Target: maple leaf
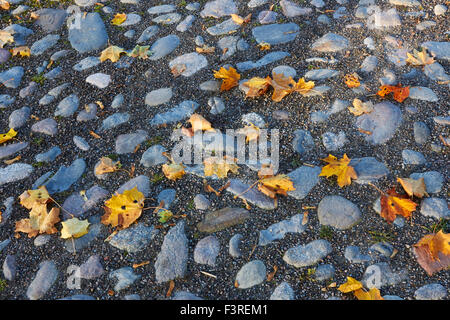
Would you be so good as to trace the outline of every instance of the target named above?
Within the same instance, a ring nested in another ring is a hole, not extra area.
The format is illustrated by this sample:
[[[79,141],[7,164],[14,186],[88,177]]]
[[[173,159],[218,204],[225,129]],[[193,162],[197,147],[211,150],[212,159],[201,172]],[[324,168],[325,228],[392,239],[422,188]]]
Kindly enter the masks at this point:
[[[280,73],[281,74],[274,73],[272,78],[269,76],[266,78],[268,82],[273,88],[272,100],[276,102],[280,102],[284,97],[292,92],[296,84],[296,82],[291,78],[293,77],[286,77],[284,74]]]
[[[79,220],[78,218],[72,218],[62,222],[61,238],[66,239],[73,237],[74,238],[78,238],[88,233],[88,227],[90,223],[89,223],[87,219],[83,220]]]
[[[379,289],[375,288],[373,288],[368,291],[368,292],[362,289],[359,289],[353,292],[355,296],[358,300],[385,300],[381,295]]]
[[[428,196],[427,192],[426,191],[426,187],[423,176],[422,178],[415,180],[416,179],[406,178],[397,178],[397,180],[402,186],[405,191],[410,197],[415,196],[421,198],[425,195]]]
[[[121,54],[126,52],[124,49],[117,46],[112,45],[102,51],[100,57],[100,61],[103,62],[109,59],[112,62],[117,62],[119,59]]]
[[[4,134],[0,134],[0,144],[1,144],[10,140],[13,138],[17,135],[17,133],[12,127],[8,132]]]
[[[148,59],[148,57],[152,55],[152,51],[150,50],[149,49],[150,46],[143,46],[137,45],[131,50],[131,52],[126,54],[129,56],[135,58],[144,59]]]
[[[188,121],[191,125],[194,133],[199,130],[202,131],[208,131],[215,132],[215,131],[212,127],[210,122],[208,121],[202,116],[198,114],[193,114]]]
[[[341,188],[351,184],[351,179],[357,179],[357,174],[353,167],[349,165],[351,159],[348,158],[346,154],[344,154],[343,158],[339,160],[333,155],[329,154],[328,158],[320,159],[330,164],[322,168],[322,170],[319,176],[327,176],[325,177],[337,176],[337,180],[338,184]]]
[[[432,64],[435,62],[434,57],[431,56],[427,54],[426,48],[422,48],[422,51],[419,52],[419,51],[415,49],[413,50],[413,54],[407,53],[407,57],[406,62],[412,65],[417,66],[422,66],[430,64]]]
[[[348,109],[353,115],[357,116],[361,115],[365,113],[371,113],[373,110],[373,103],[369,101],[365,102],[363,102],[359,99],[355,98],[353,101],[353,107],[348,107]]]
[[[237,24],[242,25],[246,23],[250,22],[252,14],[250,13],[244,18],[236,14],[230,14],[231,17],[233,21]]]
[[[413,250],[416,257],[417,261],[420,265],[427,273],[430,277],[434,273],[444,269],[447,269],[450,265],[450,234],[445,234],[441,229],[438,233],[434,233],[426,235],[421,239],[420,239],[418,243],[414,245]]]
[[[209,158],[204,159],[204,172],[205,176],[211,176],[216,174],[218,178],[226,178],[229,171],[233,172],[233,173],[237,174],[239,168],[236,163],[236,158],[230,158],[225,156],[222,158],[217,156],[207,157]]]
[[[2,30],[0,30],[0,48],[3,48],[5,44],[9,43],[13,43],[14,42],[14,38],[11,32]]]
[[[269,87],[269,81],[265,78],[258,77],[254,77],[249,80],[243,83],[243,87],[244,86],[250,89],[246,92],[246,97],[250,97],[252,98],[257,97],[262,95],[266,92]]]
[[[30,57],[31,52],[29,47],[27,46],[19,46],[21,47],[16,47],[10,50],[11,54],[14,56],[19,55],[22,57]]]
[[[315,87],[315,83],[312,81],[308,81],[307,83],[303,77],[299,79],[297,83],[296,82],[293,88],[293,91],[298,92],[303,95],[307,94],[309,92]]]
[[[412,212],[415,211],[417,204],[409,199],[406,195],[401,195],[396,192],[394,187],[385,193],[382,193],[380,198],[381,210],[380,214],[388,223],[392,223],[396,218],[397,215],[400,215],[406,218],[410,217]]]
[[[338,290],[343,293],[347,293],[355,291],[363,288],[363,287],[362,283],[355,279],[349,276],[347,276],[347,282],[343,284],[338,287]]]
[[[220,90],[222,91],[226,91],[236,86],[238,86],[238,80],[240,79],[240,75],[233,67],[229,67],[229,69],[228,70],[223,67],[221,67],[218,71],[214,71],[214,77],[218,79],[223,79]]]
[[[408,96],[409,98],[409,86],[407,87],[402,87],[401,85],[395,86],[387,85],[383,85],[377,93],[377,95],[382,96],[380,97],[385,97],[387,94],[394,93],[393,99],[400,103],[403,102]]]
[[[286,196],[288,191],[292,191],[296,190],[289,176],[284,174],[280,174],[275,176],[263,178],[259,180],[258,190],[270,197],[270,198],[275,199],[277,194],[280,194]]]
[[[101,218],[101,222],[106,225],[110,225],[113,227],[118,227],[122,229],[128,228],[131,224],[139,218],[144,207],[145,196],[135,187],[130,190],[126,190],[121,194],[113,195],[110,200],[105,201],[105,214]]]
[[[163,172],[166,177],[170,180],[176,180],[183,177],[185,173],[184,168],[185,168],[183,164],[171,163],[169,164],[163,164],[162,169]]]
[[[127,17],[128,16],[124,13],[117,13],[111,21],[111,24],[118,26],[122,24],[122,23],[126,21]]]
[[[350,88],[356,88],[360,86],[360,82],[359,80],[360,78],[358,74],[357,73],[353,73],[351,74],[346,74],[344,77],[344,81],[346,85]]]
[[[107,157],[101,157],[99,165],[95,168],[95,172],[97,175],[101,175],[107,173],[111,173],[117,171],[121,165],[119,161],[114,162],[111,158]]]

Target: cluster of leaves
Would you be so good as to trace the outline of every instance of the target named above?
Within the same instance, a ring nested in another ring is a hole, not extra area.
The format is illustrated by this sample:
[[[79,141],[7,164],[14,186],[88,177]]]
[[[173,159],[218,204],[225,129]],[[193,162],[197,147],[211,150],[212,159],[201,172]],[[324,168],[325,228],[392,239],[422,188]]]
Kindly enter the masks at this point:
[[[123,53],[130,57],[142,59],[146,59],[152,55],[152,51],[149,48],[149,46],[143,46],[137,45],[129,51],[117,46],[111,45],[102,51],[100,55],[100,61],[103,62],[109,60],[112,62],[117,62],[120,58]]]
[[[266,93],[270,86],[273,88],[272,101],[279,102],[286,96],[294,92],[297,92],[304,95],[314,88],[315,85],[313,81],[306,82],[304,78],[300,78],[296,83],[292,77],[287,77],[283,74],[278,74],[274,73],[272,79],[269,75],[266,78],[254,77],[242,84],[248,89],[246,96],[247,97],[253,98],[261,96]],[[218,71],[214,71],[214,77],[218,79],[222,79],[222,82],[220,90],[225,91],[229,90],[234,87],[239,85],[238,81],[241,77],[233,67],[229,67],[228,71],[222,66]]]
[[[372,288],[368,291],[363,288],[363,284],[359,281],[353,278],[348,276],[347,278],[347,282],[343,284],[338,287],[338,290],[343,293],[353,293],[354,296],[359,300],[384,300],[384,299],[381,295],[379,289],[375,288]]]

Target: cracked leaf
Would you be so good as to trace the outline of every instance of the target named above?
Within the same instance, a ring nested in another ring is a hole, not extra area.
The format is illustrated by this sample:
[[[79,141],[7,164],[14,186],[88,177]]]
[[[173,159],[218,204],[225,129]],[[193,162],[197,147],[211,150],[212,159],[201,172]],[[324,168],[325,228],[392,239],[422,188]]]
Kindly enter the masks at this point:
[[[296,190],[289,176],[284,174],[280,174],[275,176],[263,178],[259,180],[258,189],[263,193],[270,197],[270,198],[275,199],[277,194],[280,194],[286,196],[288,191],[292,191]]]
[[[148,59],[148,57],[152,55],[152,51],[150,50],[149,49],[150,46],[144,46],[136,45],[129,54],[126,54],[129,56],[135,58],[144,59]]]
[[[383,85],[377,93],[378,96],[384,97],[390,93],[394,93],[393,97],[396,101],[401,103],[402,102],[408,97],[409,97],[409,86],[407,87],[403,87],[400,85],[395,86],[387,85]]]
[[[191,125],[194,133],[199,130],[202,131],[210,131],[215,132],[215,131],[212,127],[210,122],[208,121],[202,116],[198,114],[192,114],[189,120],[188,121]]]
[[[359,289],[353,292],[355,296],[358,300],[385,300],[381,295],[379,289],[375,288],[373,288],[368,291],[362,290],[364,289]]]
[[[350,88],[356,88],[360,86],[360,80],[359,82],[360,77],[359,76],[357,73],[354,73],[350,74],[346,74],[344,77],[344,83]]]
[[[314,81],[308,81],[307,83],[303,77],[298,80],[298,81],[294,86],[293,91],[298,92],[303,95],[304,95],[312,90],[315,86],[315,85]]]

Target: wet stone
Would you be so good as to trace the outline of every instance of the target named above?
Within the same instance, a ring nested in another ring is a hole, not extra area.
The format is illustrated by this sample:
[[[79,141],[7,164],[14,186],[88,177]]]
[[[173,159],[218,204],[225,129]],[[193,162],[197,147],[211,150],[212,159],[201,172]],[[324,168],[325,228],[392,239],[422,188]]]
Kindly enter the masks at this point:
[[[403,163],[409,165],[418,165],[425,164],[426,162],[426,160],[422,153],[407,149],[406,149],[402,151],[402,153]]]
[[[156,106],[169,102],[173,95],[172,90],[172,88],[162,88],[160,89],[154,90],[148,93],[147,94],[145,98],[145,103],[150,106]]]
[[[378,161],[375,157],[365,157],[363,158],[355,158],[351,159],[349,165],[354,168],[358,176],[355,182],[362,184],[365,184],[370,182],[374,182],[383,177],[389,174],[389,170],[387,168],[383,163]]]
[[[122,193],[126,190],[130,190],[134,188],[135,187],[137,187],[138,191],[142,192],[146,198],[149,195],[150,191],[150,181],[148,177],[144,175],[140,175],[128,181],[119,187],[120,188],[116,190],[116,192],[121,194]]]
[[[327,225],[335,228],[341,230],[349,229],[356,224],[361,220],[361,213],[357,206],[350,201],[340,196],[334,195],[332,196],[325,196],[320,202],[318,206],[318,214],[319,222],[323,225]]]
[[[194,250],[194,260],[196,263],[209,265],[210,266],[216,266],[216,259],[219,253],[220,249],[220,244],[217,238],[211,235],[204,238],[199,241],[196,246]]]
[[[349,246],[347,247],[346,247],[344,255],[347,260],[351,263],[364,263],[369,262],[372,260],[371,256],[362,254],[361,255],[360,248],[356,246]]]
[[[75,18],[69,26],[69,30],[68,39],[72,47],[80,53],[85,53],[104,48],[107,44],[108,36],[104,23],[99,13],[95,12],[93,13],[89,13],[85,16],[81,16],[81,13],[74,13]]]
[[[12,88],[14,89],[19,87],[21,82],[24,71],[23,67],[19,66],[16,66],[2,72],[0,72],[0,83],[6,87],[8,88]]]
[[[77,192],[69,196],[63,203],[63,208],[67,211],[63,211],[63,215],[64,219],[69,219],[71,216],[66,212],[69,212],[76,217],[84,217],[85,213],[95,208],[101,208],[101,200],[108,198],[109,192],[95,184],[94,186],[85,191],[84,197]]]
[[[14,255],[7,255],[3,263],[2,269],[4,278],[9,281],[13,281],[15,279],[16,275],[17,267],[16,260]]]
[[[157,114],[150,122],[151,125],[156,125],[167,124],[180,121],[191,116],[195,111],[198,108],[199,104],[193,101],[187,100],[182,102],[177,106],[163,113]]]
[[[235,22],[230,18],[230,19],[224,21],[214,26],[207,28],[206,30],[209,34],[213,36],[217,36],[229,34],[238,29],[239,29],[240,25]]]
[[[174,59],[169,62],[169,68],[173,69],[174,68],[179,68],[182,70],[181,74],[185,77],[189,77],[191,76],[200,70],[208,66],[208,61],[204,56],[194,52],[188,53]]]
[[[307,8],[301,7],[296,4],[293,2],[286,0],[281,0],[280,2],[283,12],[284,15],[289,18],[295,17],[303,15],[307,15],[313,12],[311,8]]]
[[[35,24],[39,26],[46,32],[53,32],[59,30],[62,26],[67,16],[66,10],[54,9],[50,8],[46,8],[36,11],[35,13],[38,17]]]
[[[250,215],[248,211],[242,208],[232,208],[228,207],[206,214],[201,222],[197,224],[197,227],[200,232],[212,233],[231,227],[235,225],[240,224],[250,218]]]
[[[69,117],[75,113],[79,106],[79,100],[77,95],[73,94],[71,94],[60,102],[57,107],[54,114],[56,116]]]
[[[249,262],[242,266],[242,267],[239,271],[236,276],[236,281],[238,285],[238,288],[242,289],[246,289],[261,284],[265,280],[266,276],[266,268],[264,264],[261,260],[254,260]]]
[[[111,239],[109,242],[112,246],[130,253],[133,253],[141,251],[146,247],[158,232],[152,225],[148,227],[141,223],[137,223],[137,224],[126,229],[120,231],[115,235]]]
[[[322,264],[324,265],[319,265],[315,270],[314,277],[316,281],[323,281],[328,280],[333,278],[335,273],[335,269],[333,265],[329,264]]]
[[[332,33],[328,33],[313,43],[311,48],[314,50],[321,52],[336,52],[341,51],[345,49],[349,46],[349,41],[345,37]]]
[[[59,40],[61,36],[57,35],[50,34],[39,40],[33,43],[33,44],[30,49],[31,54],[34,55],[40,55],[49,49],[56,45],[56,44]]]
[[[362,277],[361,281],[366,288],[370,289],[375,288],[379,289],[383,287],[389,286],[393,286],[399,283],[407,278],[407,271],[393,272],[389,264],[385,262],[381,262],[368,266],[365,271]]]
[[[148,58],[151,60],[155,61],[160,59],[168,55],[176,49],[179,45],[180,44],[180,40],[178,36],[174,35],[168,35],[168,36],[161,38],[154,42],[150,49],[152,53],[152,55]]]
[[[67,167],[63,165],[59,168],[57,172],[46,182],[44,183],[50,195],[51,194],[62,192],[70,188],[81,176],[84,172],[86,167],[86,162],[82,159],[76,159],[71,165]]]
[[[122,124],[127,123],[130,119],[130,114],[128,113],[115,113],[102,121],[102,125],[99,130],[99,132],[100,132],[114,128],[118,127]]]
[[[335,70],[329,69],[316,69],[318,70],[313,70],[306,72],[305,77],[305,79],[318,81],[328,79],[339,75],[340,72]]]
[[[298,200],[300,200],[306,197],[312,189],[316,186],[319,181],[318,175],[320,174],[321,168],[317,167],[302,166],[289,173],[288,176],[293,182],[294,186],[296,190],[287,192],[288,196],[292,197]]]
[[[101,89],[103,89],[107,87],[111,81],[111,76],[103,73],[96,73],[91,75],[90,75],[86,78],[86,82],[95,86]]]
[[[31,165],[23,163],[14,163],[12,164],[2,168],[0,168],[0,186],[9,183],[25,179],[26,178],[32,173],[33,169]]]
[[[305,245],[300,245],[289,249],[284,253],[283,259],[287,264],[292,265],[297,268],[310,266],[315,264],[323,259],[331,253],[332,249],[331,245],[328,241],[324,240],[315,240]]]
[[[27,148],[29,144],[28,142],[20,142],[22,143],[18,143],[10,144],[5,146],[1,146],[0,149],[0,159],[3,159],[11,156],[17,153],[22,150]]]
[[[90,147],[87,141],[83,138],[79,136],[74,136],[73,139],[73,141],[77,148],[78,148],[83,151],[87,151],[91,148]]]
[[[230,186],[226,190],[231,193],[235,195],[239,195],[239,198],[244,199],[248,202],[255,205],[260,208],[266,210],[271,210],[276,209],[274,205],[273,200],[268,197],[254,188],[251,189],[244,193],[243,192],[249,188],[249,185],[237,179],[230,179]]]
[[[341,131],[337,134],[330,132],[325,132],[322,136],[322,141],[327,151],[333,151],[338,150],[343,148],[345,144],[349,142],[344,132],[342,131]]]
[[[414,122],[413,129],[414,127],[414,138],[416,143],[419,144],[425,144],[430,136],[430,130],[426,124],[424,122],[418,121],[419,122]]]
[[[174,24],[179,22],[181,18],[181,15],[177,13],[168,13],[159,16],[151,20],[155,23],[166,25]]]
[[[210,17],[219,18],[223,16],[227,16],[231,14],[237,14],[238,12],[237,6],[233,0],[217,0],[213,1],[210,1],[205,4],[204,9],[200,12],[200,16],[203,18]]]
[[[194,202],[195,208],[198,210],[207,210],[210,208],[211,204],[211,203],[207,197],[201,194],[199,194],[195,196],[193,200]]]
[[[77,252],[78,253],[84,248],[88,247],[91,243],[93,241],[100,235],[102,224],[98,223],[94,223],[94,224],[89,225],[89,230],[87,234],[79,238],[74,239],[72,243],[71,239],[66,240],[64,245],[66,250],[71,253]],[[74,252],[74,248],[75,246],[75,250]]]

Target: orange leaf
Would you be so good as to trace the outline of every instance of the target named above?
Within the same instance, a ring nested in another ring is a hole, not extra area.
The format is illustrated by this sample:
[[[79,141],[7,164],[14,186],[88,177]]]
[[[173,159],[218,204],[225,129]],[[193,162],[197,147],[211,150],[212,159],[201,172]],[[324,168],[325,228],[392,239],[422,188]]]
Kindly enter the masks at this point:
[[[377,93],[377,95],[381,96],[382,97],[386,96],[387,94],[394,93],[394,100],[401,103],[402,102],[409,96],[409,86],[407,87],[401,87],[401,85],[395,86],[387,85],[383,85]]]
[[[246,97],[250,97],[252,98],[260,96],[264,94],[267,90],[269,86],[269,82],[266,78],[254,77],[248,81],[243,83],[243,87],[244,86],[250,89],[247,92]]]
[[[238,86],[238,81],[240,78],[240,74],[232,67],[231,66],[228,70],[223,67],[221,67],[218,71],[214,71],[214,77],[219,79],[223,79],[222,84],[220,90],[222,91],[226,91],[236,86]]]
[[[397,215],[400,215],[406,218],[410,217],[412,212],[415,211],[417,204],[409,199],[406,195],[401,195],[396,192],[394,187],[386,192],[382,194],[380,199],[381,205],[381,210],[380,214],[388,223],[392,223],[396,218]]]
[[[356,88],[360,86],[360,83],[358,74],[354,73],[352,74],[346,74],[344,77],[344,81],[346,85],[350,88]]]
[[[330,177],[336,175],[338,184],[341,188],[351,184],[351,179],[357,179],[357,175],[356,172],[352,166],[349,166],[351,159],[348,158],[346,154],[344,154],[343,158],[337,161],[337,158],[330,154],[326,159],[321,159],[329,164],[322,168],[322,170],[319,176],[323,176]]]
[[[280,102],[284,97],[292,92],[293,92],[296,83],[292,78],[292,77],[287,78],[284,74],[280,74],[274,73],[273,75],[273,79],[271,79],[269,75],[266,79],[271,86],[273,87],[274,91],[273,90],[272,100],[276,102]]]

